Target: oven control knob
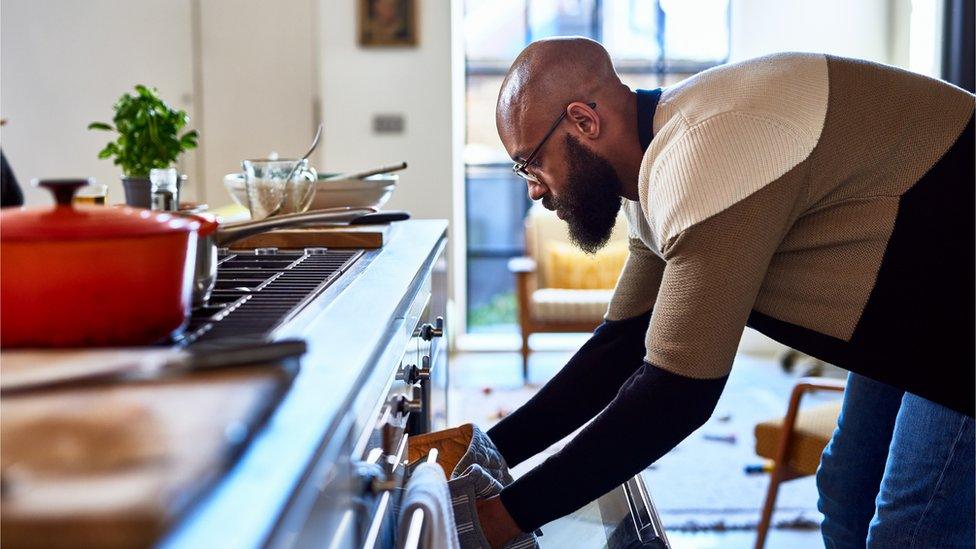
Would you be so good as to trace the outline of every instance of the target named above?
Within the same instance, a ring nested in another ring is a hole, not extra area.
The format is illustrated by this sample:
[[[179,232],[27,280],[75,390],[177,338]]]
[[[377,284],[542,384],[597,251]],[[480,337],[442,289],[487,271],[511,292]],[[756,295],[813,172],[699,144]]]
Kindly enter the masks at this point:
[[[411,399],[399,394],[395,399],[394,410],[395,412],[400,414],[417,413],[421,411],[423,407],[421,399]]]
[[[326,255],[329,250],[325,247],[307,247],[303,250],[305,255]]]
[[[439,316],[435,320],[434,324],[428,323],[423,324],[420,328],[420,336],[424,341],[429,341],[436,337],[443,337],[444,318]]]
[[[409,365],[405,366],[398,371],[395,378],[400,381],[404,381],[409,384],[414,384],[420,381],[426,380],[430,378],[430,358],[425,355],[422,368],[415,365]]]
[[[396,379],[400,381],[404,381],[408,383],[408,384],[412,384],[416,382],[418,369],[416,365],[406,365],[399,369],[396,375]]]
[[[278,252],[278,248],[274,247],[263,247],[259,248],[255,248],[254,253],[256,255],[276,255]]]

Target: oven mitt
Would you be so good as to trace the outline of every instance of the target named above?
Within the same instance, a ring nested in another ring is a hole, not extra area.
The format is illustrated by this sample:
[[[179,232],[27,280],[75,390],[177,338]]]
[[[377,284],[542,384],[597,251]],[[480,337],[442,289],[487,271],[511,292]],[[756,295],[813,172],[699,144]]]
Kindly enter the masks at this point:
[[[425,459],[431,449],[438,449],[437,463],[443,468],[446,477],[450,480],[458,477],[468,470],[471,465],[479,465],[482,470],[505,486],[513,482],[506,462],[490,438],[476,426],[469,423],[450,429],[409,437],[408,442],[408,463],[413,464]]]
[[[458,539],[461,549],[491,549],[479,522],[476,507],[476,500],[490,497],[499,494],[504,486],[479,464],[471,464],[458,477],[448,482]],[[529,533],[523,533],[502,547],[509,549],[518,549],[539,548],[535,535]]]

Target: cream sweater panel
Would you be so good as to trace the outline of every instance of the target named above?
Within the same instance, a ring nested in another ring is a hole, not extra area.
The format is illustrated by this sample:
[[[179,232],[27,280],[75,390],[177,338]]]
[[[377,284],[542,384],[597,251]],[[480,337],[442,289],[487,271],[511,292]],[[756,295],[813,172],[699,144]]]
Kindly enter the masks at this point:
[[[823,55],[787,53],[773,55],[718,67],[705,71],[664,90],[654,117],[654,138],[644,156],[639,175],[640,206],[644,216],[637,216],[636,203],[623,205],[634,234],[652,250],[665,256],[669,243],[685,229],[724,210],[775,180],[807,158],[818,142],[826,115],[828,96],[827,62]]]
[[[628,236],[639,240],[643,242],[647,248],[657,255],[661,255],[655,236],[649,225],[640,202],[626,199],[622,199],[622,210],[628,223]]]

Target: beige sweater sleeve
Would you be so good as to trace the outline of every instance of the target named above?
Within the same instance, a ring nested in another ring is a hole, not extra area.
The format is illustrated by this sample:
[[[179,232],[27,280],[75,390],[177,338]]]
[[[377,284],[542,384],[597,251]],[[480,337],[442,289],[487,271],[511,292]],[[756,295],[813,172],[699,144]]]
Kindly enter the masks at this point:
[[[718,378],[727,374],[744,327],[763,282],[767,268],[780,243],[795,219],[805,183],[805,163],[728,208],[682,231],[662,246],[666,264],[646,338],[647,362],[682,376],[704,379]]]
[[[629,242],[629,255],[619,277],[605,317],[608,320],[620,320],[637,316],[650,310],[656,300],[665,265],[664,260],[655,254],[638,238],[630,237]]]

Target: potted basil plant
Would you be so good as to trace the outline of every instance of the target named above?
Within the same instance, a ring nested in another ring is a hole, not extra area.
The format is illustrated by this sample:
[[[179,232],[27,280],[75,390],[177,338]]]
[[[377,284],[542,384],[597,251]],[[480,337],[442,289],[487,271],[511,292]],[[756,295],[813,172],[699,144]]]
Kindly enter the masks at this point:
[[[150,170],[168,168],[174,165],[180,154],[198,146],[198,133],[194,130],[182,132],[189,121],[186,111],[174,109],[160,98],[156,89],[136,84],[135,95],[128,93],[121,96],[114,106],[113,124],[93,122],[87,126],[89,130],[115,131],[118,137],[106,145],[97,155],[102,159],[113,158],[114,164],[121,167],[123,174],[122,180],[127,204],[146,208],[150,206],[151,184],[149,178]]]

